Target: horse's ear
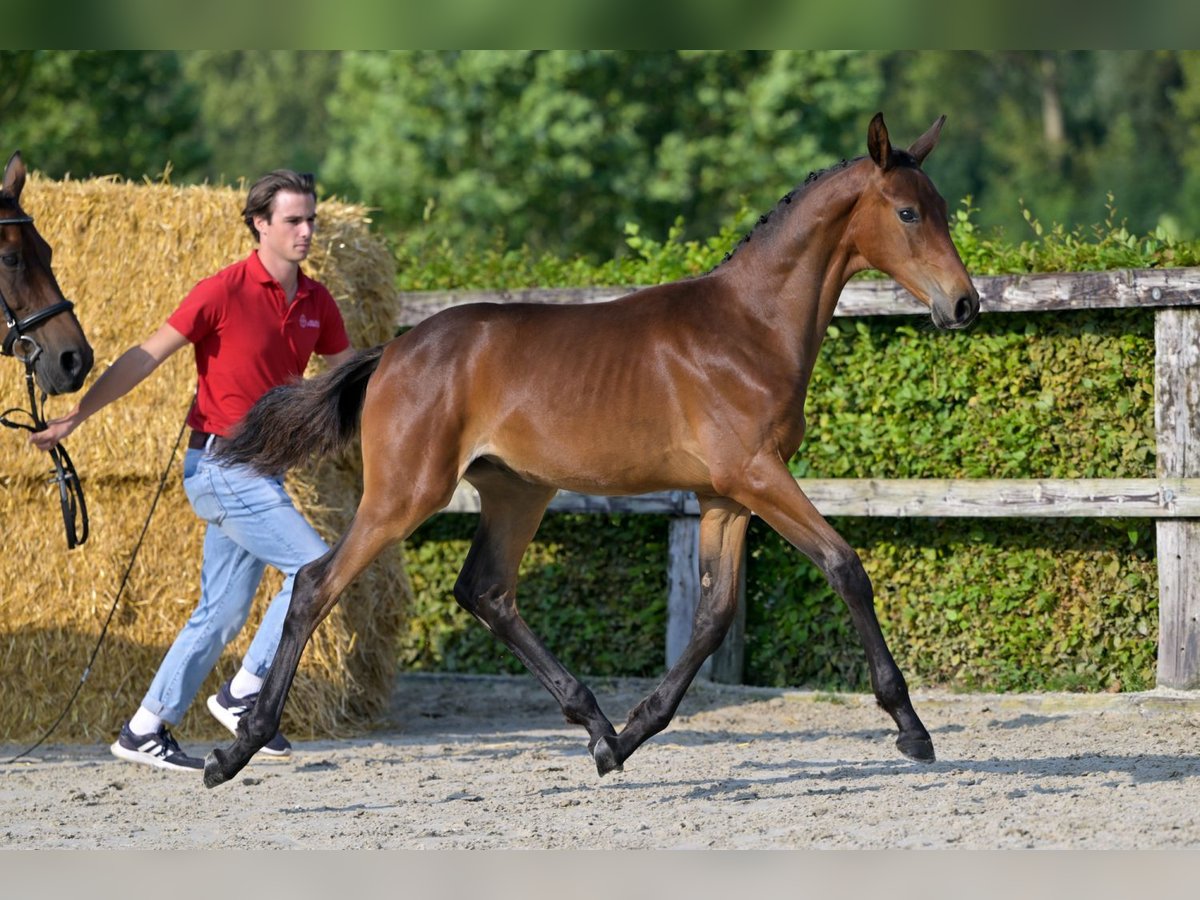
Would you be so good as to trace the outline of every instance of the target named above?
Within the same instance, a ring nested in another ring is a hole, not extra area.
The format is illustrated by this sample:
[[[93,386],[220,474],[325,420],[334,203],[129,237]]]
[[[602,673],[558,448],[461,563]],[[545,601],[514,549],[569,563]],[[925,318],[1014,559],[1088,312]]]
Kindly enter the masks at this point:
[[[5,167],[3,182],[3,190],[14,198],[18,199],[25,183],[26,169],[21,157],[20,151],[15,151]]]
[[[920,165],[937,144],[941,131],[946,119],[946,115],[940,115],[926,132],[911,145],[908,152],[913,156]]]
[[[878,112],[872,119],[868,128],[868,148],[870,156],[879,167],[885,171],[891,167],[891,146],[887,128],[884,122],[882,112]]]

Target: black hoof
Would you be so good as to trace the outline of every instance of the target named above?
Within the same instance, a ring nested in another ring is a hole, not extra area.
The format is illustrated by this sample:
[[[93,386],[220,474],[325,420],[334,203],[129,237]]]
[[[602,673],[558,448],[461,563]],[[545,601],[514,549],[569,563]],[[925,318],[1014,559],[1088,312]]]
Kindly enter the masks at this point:
[[[928,735],[913,735],[907,736],[901,735],[897,741],[896,746],[904,756],[915,761],[929,763],[934,762],[936,758],[932,741]]]
[[[599,739],[593,749],[593,755],[596,763],[598,774],[602,777],[614,771],[619,772],[623,771],[623,765],[617,761],[616,749],[612,738],[606,736]]]
[[[229,777],[225,773],[218,755],[219,751],[213,750],[205,757],[204,776],[204,783],[206,787],[210,789],[228,781]]]

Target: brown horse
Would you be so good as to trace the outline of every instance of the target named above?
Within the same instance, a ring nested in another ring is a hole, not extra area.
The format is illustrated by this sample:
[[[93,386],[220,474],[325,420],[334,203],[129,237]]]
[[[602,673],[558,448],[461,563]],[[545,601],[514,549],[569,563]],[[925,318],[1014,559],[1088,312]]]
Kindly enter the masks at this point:
[[[72,310],[74,305],[64,297],[51,268],[52,249],[33,226],[33,218],[23,211],[19,202],[26,178],[26,167],[17,151],[7,163],[0,192],[0,313],[3,317],[2,355],[14,356],[32,371],[43,391],[49,394],[70,393],[80,388],[93,363],[93,352]]]
[[[300,570],[276,657],[252,713],[245,717],[231,746],[208,754],[204,778],[209,788],[233,777],[275,732],[304,646],[344,589],[374,557],[448,503],[460,477],[478,489],[482,505],[478,530],[454,590],[455,598],[511,649],[558,701],[568,721],[584,726],[599,774],[616,770],[645,740],[665,728],[702,663],[718,647],[734,616],[741,551],[751,513],[758,515],[817,565],[846,603],[866,651],[874,693],[899,727],[899,751],[916,760],[932,760],[935,753],[877,623],[871,583],[855,551],[821,518],[785,465],[801,443],[808,381],[842,288],[853,273],[871,266],[887,273],[930,307],[935,326],[957,330],[972,324],[979,311],[978,295],[949,237],[945,202],[919,167],[938,140],[944,116],[906,151],[892,148],[881,114],[868,128],[869,155],[823,173],[783,198],[728,259],[707,275],[649,288],[608,303],[580,306],[476,304],[447,310],[319,378],[279,388],[262,398],[224,453],[226,460],[273,472],[348,442],[361,426],[363,493],[355,518],[332,551]],[[633,709],[619,734],[586,688],[554,657],[518,614],[515,596],[518,564],[558,487],[591,494],[631,494],[667,489],[693,490],[699,499],[701,591],[690,644],[656,689]]]

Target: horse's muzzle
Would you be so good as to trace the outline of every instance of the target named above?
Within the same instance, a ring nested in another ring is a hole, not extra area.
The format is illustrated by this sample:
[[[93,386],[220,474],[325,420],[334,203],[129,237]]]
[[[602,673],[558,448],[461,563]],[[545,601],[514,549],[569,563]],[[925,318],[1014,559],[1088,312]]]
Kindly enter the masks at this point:
[[[57,395],[73,393],[81,388],[87,375],[92,369],[94,358],[92,348],[85,342],[81,345],[74,345],[57,349],[57,352],[49,352],[40,347],[32,361],[33,369],[40,387],[49,395]]]
[[[931,316],[936,327],[943,330],[960,330],[968,328],[977,320],[980,310],[980,304],[978,292],[973,288],[968,292],[963,294],[952,301],[948,301],[944,303],[936,302],[931,305]]]

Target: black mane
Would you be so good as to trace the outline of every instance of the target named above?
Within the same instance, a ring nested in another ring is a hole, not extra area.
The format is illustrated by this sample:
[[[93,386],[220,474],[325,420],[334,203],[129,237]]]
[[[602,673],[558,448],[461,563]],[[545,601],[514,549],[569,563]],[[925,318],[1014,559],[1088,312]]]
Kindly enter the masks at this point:
[[[759,217],[756,223],[713,269],[713,271],[728,262],[741,247],[749,242],[755,233],[769,222],[774,212],[783,206],[790,206],[796,195],[805,193],[811,185],[819,180],[828,173],[845,169],[856,160],[848,160],[843,158],[841,161],[823,169],[810,172],[802,184],[782,196],[772,209]]]

